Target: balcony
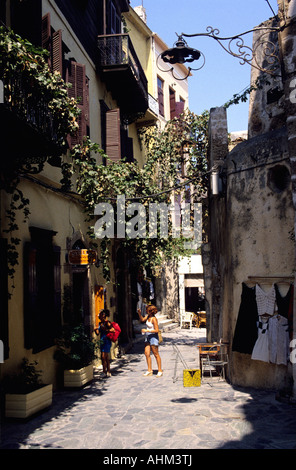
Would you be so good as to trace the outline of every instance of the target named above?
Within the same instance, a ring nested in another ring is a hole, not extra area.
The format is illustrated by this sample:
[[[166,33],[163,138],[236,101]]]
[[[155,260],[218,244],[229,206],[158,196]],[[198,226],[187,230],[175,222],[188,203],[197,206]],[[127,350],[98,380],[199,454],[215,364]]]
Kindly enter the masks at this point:
[[[112,35],[98,36],[99,62],[99,69],[108,89],[120,107],[122,115],[129,123],[134,121],[140,116],[144,114],[148,108],[148,102],[147,81],[146,77],[128,34],[116,34]]]
[[[0,119],[3,137],[1,145],[2,155],[5,157],[0,159],[0,168],[6,168],[12,166],[15,160],[29,158],[31,163],[34,159],[38,162],[45,161],[46,156],[56,156],[62,153],[61,143],[58,139],[57,125],[49,108],[46,99],[36,92],[36,87],[33,82],[25,78],[24,74],[19,74],[4,80],[0,78]]]
[[[158,100],[155,99],[152,95],[148,94],[148,108],[145,114],[141,118],[137,119],[137,123],[136,124],[138,128],[145,127],[153,125],[155,125],[158,119],[159,113],[159,107]]]

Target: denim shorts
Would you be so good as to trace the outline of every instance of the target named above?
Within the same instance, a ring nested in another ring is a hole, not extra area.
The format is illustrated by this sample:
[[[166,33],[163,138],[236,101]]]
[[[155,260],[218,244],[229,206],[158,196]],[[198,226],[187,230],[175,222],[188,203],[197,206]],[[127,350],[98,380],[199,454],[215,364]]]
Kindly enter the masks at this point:
[[[100,346],[101,353],[102,352],[110,353],[111,347],[111,341],[108,337],[104,336],[102,339],[103,339],[103,343]]]
[[[152,334],[147,334],[145,337],[145,344],[149,343],[150,345],[157,346],[159,345],[158,333],[150,333]]]

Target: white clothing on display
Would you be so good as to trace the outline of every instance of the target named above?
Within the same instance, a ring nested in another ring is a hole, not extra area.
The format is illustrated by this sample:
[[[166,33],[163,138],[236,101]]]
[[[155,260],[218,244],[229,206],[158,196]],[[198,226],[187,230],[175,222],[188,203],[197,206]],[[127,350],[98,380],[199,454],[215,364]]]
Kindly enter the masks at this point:
[[[253,349],[251,357],[251,359],[258,360],[266,362],[269,362],[269,347],[268,324],[268,318],[263,318],[259,321],[258,328],[258,337]]]

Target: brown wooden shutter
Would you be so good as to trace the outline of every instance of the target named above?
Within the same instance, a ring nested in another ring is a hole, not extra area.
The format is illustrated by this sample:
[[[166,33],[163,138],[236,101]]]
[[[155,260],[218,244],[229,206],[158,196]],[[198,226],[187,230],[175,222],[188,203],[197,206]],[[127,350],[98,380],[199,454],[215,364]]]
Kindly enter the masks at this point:
[[[79,127],[75,136],[71,136],[71,140],[70,147],[83,142],[83,137],[86,136],[88,116],[88,90],[87,81],[85,73],[85,65],[77,63],[77,62],[71,60],[69,73],[68,77],[68,81],[73,86],[69,88],[68,92],[69,96],[78,99],[78,106],[81,111],[77,121]]]
[[[52,71],[55,72],[59,72],[63,77],[63,62],[62,57],[63,59],[62,52],[62,32],[63,31],[59,30],[55,32],[54,32],[52,36],[52,51],[51,55],[52,59]]]
[[[176,117],[176,109],[175,92],[170,87],[170,92],[169,90],[170,96],[170,119],[174,119],[172,118]]]
[[[54,343],[54,339],[60,333],[61,321],[61,310],[60,247],[56,247],[51,244],[50,233],[44,233],[34,242],[26,243],[24,247],[24,343],[26,349],[32,349],[34,354],[52,346]]]
[[[49,52],[48,63],[48,64],[51,69],[51,32],[50,17],[50,13],[48,13],[42,17],[42,48],[47,50]]]
[[[61,255],[61,248],[57,246],[53,246],[54,264],[54,307],[53,318],[54,322],[53,337],[57,337],[60,332],[61,328],[61,259],[60,261]]]
[[[4,359],[7,359],[9,356],[9,340],[8,317],[8,270],[7,247],[7,240],[0,238],[0,340],[3,341],[4,347]]]
[[[119,108],[107,111],[106,116],[106,153],[111,160],[115,162],[119,161],[121,158],[121,141],[120,136],[121,138],[120,125],[120,112]]]
[[[24,246],[24,344],[26,349],[30,349],[33,347],[34,337],[34,324],[37,313],[38,308],[37,303],[38,292],[37,291],[37,248],[28,242]]]
[[[162,116],[164,116],[164,94],[162,88],[158,87],[158,98],[159,110],[159,114]]]
[[[184,101],[180,101],[175,103],[175,116],[178,117],[184,112],[184,105],[185,105]]]

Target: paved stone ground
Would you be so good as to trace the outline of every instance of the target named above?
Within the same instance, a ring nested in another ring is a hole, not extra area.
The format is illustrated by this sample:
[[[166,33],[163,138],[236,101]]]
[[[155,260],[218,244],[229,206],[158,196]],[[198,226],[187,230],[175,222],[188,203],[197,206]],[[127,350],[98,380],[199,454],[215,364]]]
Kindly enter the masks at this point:
[[[113,449],[188,449],[296,449],[296,405],[279,402],[275,398],[275,392],[234,387],[223,381],[204,381],[200,387],[184,387],[182,378],[183,366],[179,361],[177,371],[177,380],[173,381],[176,359],[173,349],[173,344],[177,344],[189,368],[196,368],[197,364],[196,344],[205,340],[205,329],[184,330],[176,329],[163,334],[164,340],[160,348],[164,373],[163,377],[156,377],[156,363],[153,357],[154,374],[151,378],[142,376],[146,369],[142,339],[134,345],[132,350],[112,363],[112,377],[104,379],[100,371],[96,371],[94,381],[79,391],[63,390],[54,392],[53,407],[25,422],[3,421],[1,428],[1,449]]]

